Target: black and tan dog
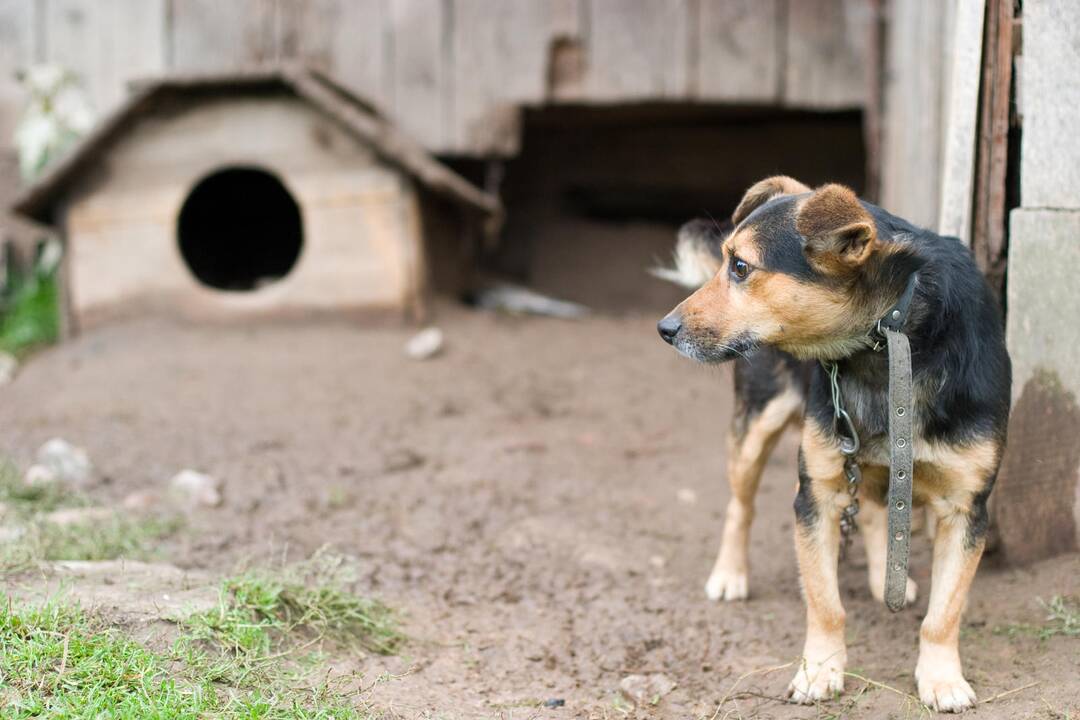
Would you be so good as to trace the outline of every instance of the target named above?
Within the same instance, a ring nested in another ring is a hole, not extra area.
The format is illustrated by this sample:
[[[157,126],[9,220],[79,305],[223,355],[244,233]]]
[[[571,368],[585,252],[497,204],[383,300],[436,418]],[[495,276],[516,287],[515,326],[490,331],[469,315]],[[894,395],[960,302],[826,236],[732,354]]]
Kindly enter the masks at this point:
[[[787,692],[791,701],[809,703],[842,691],[846,658],[845,615],[838,587],[839,518],[848,501],[827,375],[816,360],[837,362],[843,400],[863,441],[857,459],[863,471],[859,520],[866,540],[871,590],[880,601],[885,577],[886,527],[885,497],[888,480],[888,361],[885,353],[875,351],[869,331],[900,297],[915,273],[914,296],[903,331],[910,338],[914,388],[914,497],[916,505],[929,506],[935,527],[930,599],[921,634],[915,675],[921,700],[941,712],[970,708],[976,697],[962,673],[958,647],[960,617],[984,546],[988,499],[1003,450],[1009,406],[1011,373],[997,304],[964,245],[915,226],[857,197],[842,185],[826,185],[815,190],[783,175],[754,184],[735,211],[731,230],[698,220],[682,228],[677,258],[679,275],[685,280],[697,270],[700,287],[657,325],[662,338],[687,357],[710,364],[743,357],[734,370],[738,410],[731,435],[729,478],[732,489],[720,553],[706,589],[712,599],[741,599],[747,597],[747,546],[755,493],[767,455],[786,425],[803,419],[795,509],[797,554],[807,609],[807,631],[802,663]],[[914,600],[916,586],[908,580],[908,600]]]

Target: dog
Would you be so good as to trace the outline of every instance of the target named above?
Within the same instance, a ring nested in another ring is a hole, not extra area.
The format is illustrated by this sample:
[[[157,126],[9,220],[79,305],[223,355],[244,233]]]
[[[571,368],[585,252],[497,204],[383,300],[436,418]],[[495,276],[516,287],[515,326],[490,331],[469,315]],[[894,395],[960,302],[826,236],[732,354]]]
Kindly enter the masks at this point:
[[[842,400],[862,441],[856,457],[863,476],[858,492],[871,591],[881,601],[886,571],[887,521],[885,502],[889,478],[888,359],[870,332],[910,286],[915,289],[902,331],[910,340],[913,384],[914,505],[927,508],[934,525],[932,582],[927,613],[921,626],[915,678],[920,699],[935,710],[957,712],[973,707],[975,694],[963,675],[958,647],[961,614],[984,547],[988,524],[987,503],[1004,449],[1010,400],[1011,368],[997,301],[962,242],[915,226],[858,197],[846,186],[829,184],[813,189],[789,177],[776,175],[749,187],[727,226],[709,221],[691,221],[680,230],[675,267],[662,275],[697,289],[657,324],[660,336],[687,358],[706,363],[737,361],[734,374],[737,408],[730,436],[728,479],[732,488],[719,555],[705,589],[711,599],[740,600],[748,597],[748,541],[755,495],[765,461],[785,427],[802,422],[797,488],[794,501],[796,551],[807,612],[807,632],[801,663],[785,694],[791,702],[809,704],[843,691],[846,658],[845,619],[837,578],[841,516],[850,501],[825,361],[836,363]],[[907,602],[915,600],[916,585],[908,578]]]

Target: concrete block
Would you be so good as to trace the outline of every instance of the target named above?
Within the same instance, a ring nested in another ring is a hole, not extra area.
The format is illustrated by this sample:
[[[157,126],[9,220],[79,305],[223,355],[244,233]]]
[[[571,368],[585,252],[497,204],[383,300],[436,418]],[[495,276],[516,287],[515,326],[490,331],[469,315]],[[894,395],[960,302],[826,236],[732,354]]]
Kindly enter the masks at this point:
[[[1001,549],[1010,562],[1025,563],[1077,549],[1080,524],[1080,416],[1080,368],[1075,351],[1080,344],[1080,293],[1076,293],[1075,280],[1080,269],[1080,211],[1017,210],[1012,212],[1007,294],[1008,306],[1007,339],[1013,363],[1013,404],[1008,443],[993,500],[994,518]]]
[[[1007,300],[1008,315],[1007,334],[1009,347],[1013,362],[1013,400],[1017,400],[1024,385],[1040,367],[1055,371],[1068,391],[1080,396],[1080,364],[1077,360],[1077,349],[1080,345],[1080,295],[1077,291],[1076,280],[1080,275],[1080,211],[1051,211],[1019,209],[1011,213]]]
[[[1080,103],[1080,4],[1074,0],[1036,0],[1024,4],[1024,58],[1022,69],[1023,104],[1020,108],[1023,116],[1023,133],[1021,159],[1021,194],[1023,207],[1080,209],[1080,117],[1075,110]]]

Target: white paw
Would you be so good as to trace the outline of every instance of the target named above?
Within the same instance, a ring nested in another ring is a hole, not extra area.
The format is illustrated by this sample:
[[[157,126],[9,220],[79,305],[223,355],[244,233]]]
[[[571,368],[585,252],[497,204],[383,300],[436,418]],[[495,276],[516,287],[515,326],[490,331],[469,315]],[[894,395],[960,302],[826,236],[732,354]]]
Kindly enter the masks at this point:
[[[958,673],[950,673],[946,675],[934,675],[927,673],[925,677],[919,677],[917,681],[920,700],[928,706],[939,712],[961,712],[974,706],[976,700],[976,696],[969,683]]]
[[[722,600],[726,601],[745,600],[748,596],[748,576],[744,573],[737,573],[720,570],[714,570],[710,576],[705,586],[705,593],[710,600],[717,601]]]
[[[803,660],[799,670],[787,688],[785,696],[789,702],[801,704],[811,704],[818,701],[832,698],[842,692],[844,685],[843,662],[838,660],[829,660],[823,663],[819,663]]]
[[[916,582],[909,577],[907,581],[905,593],[905,605],[910,606],[916,601],[918,594],[918,586]],[[872,596],[879,602],[884,602],[884,581],[878,582],[872,579],[870,583]]]

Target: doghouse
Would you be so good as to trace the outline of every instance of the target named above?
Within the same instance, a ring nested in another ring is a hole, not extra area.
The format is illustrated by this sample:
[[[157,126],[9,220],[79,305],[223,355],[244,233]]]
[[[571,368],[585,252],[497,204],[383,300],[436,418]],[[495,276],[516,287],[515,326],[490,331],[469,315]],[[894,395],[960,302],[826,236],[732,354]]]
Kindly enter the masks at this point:
[[[166,78],[139,85],[131,97],[18,198],[16,211],[57,228],[66,246],[64,280],[69,318],[75,328],[132,308],[159,307],[194,318],[226,318],[262,314],[299,314],[320,311],[393,310],[417,313],[433,284],[455,291],[467,272],[470,249],[477,247],[500,213],[498,200],[461,178],[395,129],[377,110],[324,76],[300,67],[255,72]]]

